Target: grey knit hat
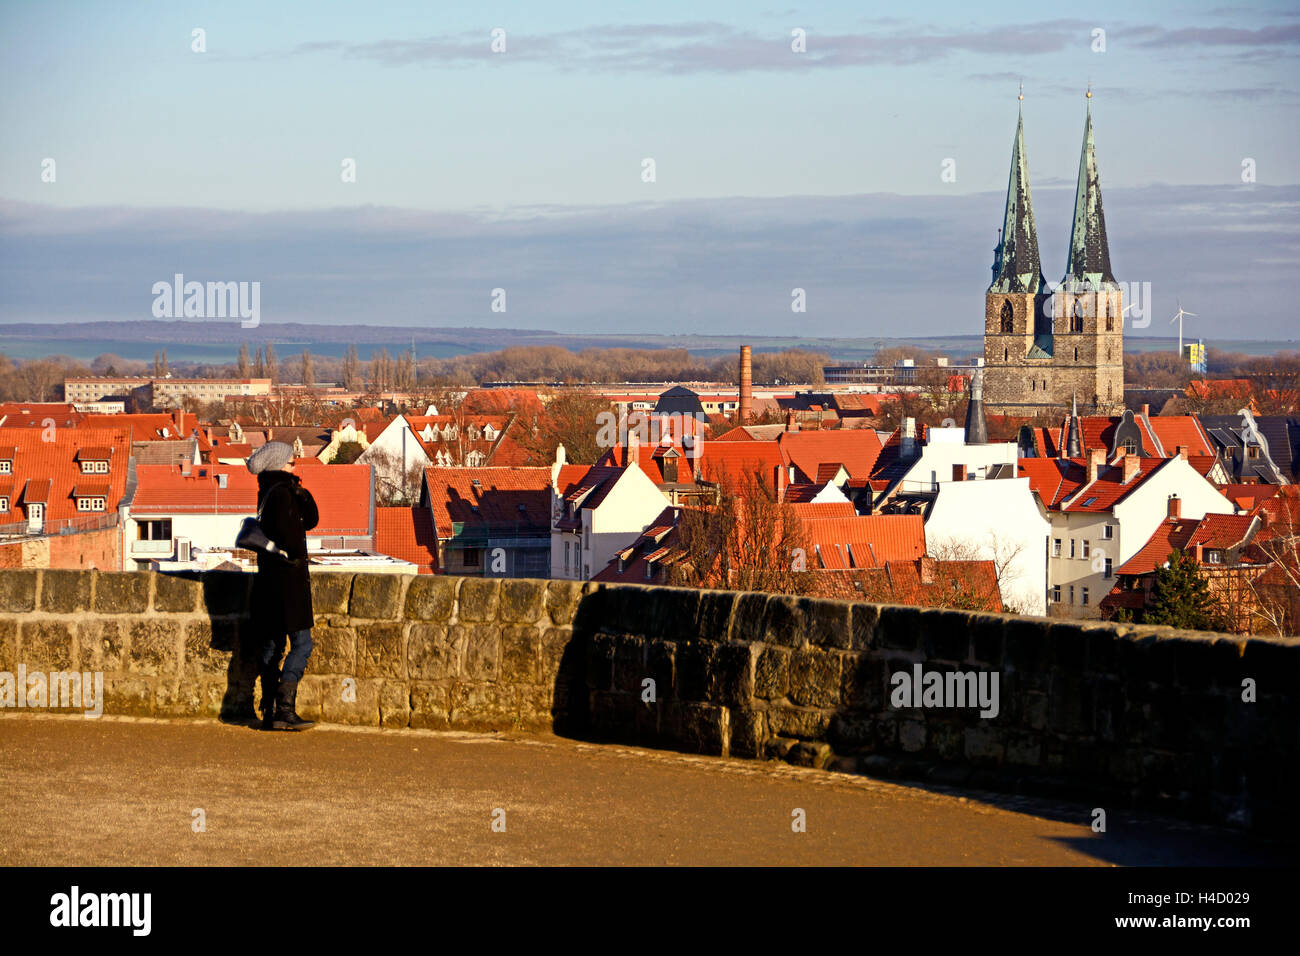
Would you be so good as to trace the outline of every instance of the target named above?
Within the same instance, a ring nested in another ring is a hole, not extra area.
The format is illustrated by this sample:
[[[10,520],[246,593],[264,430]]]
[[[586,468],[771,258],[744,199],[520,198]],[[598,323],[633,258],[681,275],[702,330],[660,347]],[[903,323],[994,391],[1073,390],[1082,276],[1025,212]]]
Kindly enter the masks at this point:
[[[275,470],[294,459],[294,451],[292,446],[283,442],[273,441],[265,444],[254,452],[247,460],[247,467],[251,473],[258,474],[265,470]]]

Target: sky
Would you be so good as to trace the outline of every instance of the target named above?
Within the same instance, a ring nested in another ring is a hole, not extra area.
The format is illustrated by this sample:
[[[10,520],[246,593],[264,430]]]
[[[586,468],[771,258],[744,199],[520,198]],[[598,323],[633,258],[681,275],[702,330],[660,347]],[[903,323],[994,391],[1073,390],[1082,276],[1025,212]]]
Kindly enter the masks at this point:
[[[1230,325],[1236,338],[1298,338],[1294,314],[1300,247],[1300,9],[1293,4],[1093,3],[1087,8],[1039,3],[779,4],[720,2],[594,3],[1,3],[0,13],[0,322],[151,318],[152,284],[181,272],[188,280],[261,282],[263,320],[626,331],[871,335],[979,333],[1019,107],[1022,112],[1046,277],[1063,273],[1088,84],[1116,278],[1150,285],[1156,311],[1196,310],[1206,337]],[[791,313],[792,289],[806,289],[808,312]],[[491,311],[493,288],[506,289],[506,313]],[[1162,317],[1138,334],[1169,331]]]

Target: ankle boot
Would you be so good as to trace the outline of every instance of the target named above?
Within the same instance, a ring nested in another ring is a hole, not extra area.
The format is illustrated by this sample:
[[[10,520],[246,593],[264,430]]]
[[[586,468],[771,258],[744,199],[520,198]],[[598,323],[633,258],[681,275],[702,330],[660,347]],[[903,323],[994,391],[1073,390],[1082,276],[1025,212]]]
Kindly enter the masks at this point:
[[[304,720],[296,714],[296,694],[298,682],[289,680],[281,680],[277,693],[273,725],[275,730],[290,730],[297,731],[309,729],[314,726],[314,722]]]
[[[273,730],[279,686],[279,672],[277,667],[276,669],[265,669],[261,670],[262,693],[260,709],[262,715],[261,726],[263,730]]]

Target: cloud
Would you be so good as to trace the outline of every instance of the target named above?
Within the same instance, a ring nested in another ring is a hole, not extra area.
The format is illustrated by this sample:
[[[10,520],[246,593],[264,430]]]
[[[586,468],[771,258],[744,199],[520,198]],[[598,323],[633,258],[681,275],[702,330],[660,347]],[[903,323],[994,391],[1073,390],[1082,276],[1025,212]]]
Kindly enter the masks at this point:
[[[875,194],[831,197],[737,198],[593,207],[524,207],[505,215],[485,210],[452,215],[379,206],[261,214],[192,209],[59,208],[0,202],[0,322],[149,318],[152,284],[180,272],[197,281],[262,281],[262,322],[504,327],[560,331],[819,335],[976,334],[982,328],[983,298],[1005,197],[991,192],[953,197]],[[1300,254],[1300,186],[1153,186],[1105,191],[1106,215],[1117,278],[1151,283],[1157,310],[1176,297],[1238,337],[1294,337],[1294,270],[1277,265]],[[1074,191],[1070,181],[1056,188],[1036,182],[1034,196],[1044,270],[1050,280],[1062,272]],[[790,312],[791,289],[806,289],[810,311],[797,317]],[[491,289],[507,289],[508,313],[490,312]]]

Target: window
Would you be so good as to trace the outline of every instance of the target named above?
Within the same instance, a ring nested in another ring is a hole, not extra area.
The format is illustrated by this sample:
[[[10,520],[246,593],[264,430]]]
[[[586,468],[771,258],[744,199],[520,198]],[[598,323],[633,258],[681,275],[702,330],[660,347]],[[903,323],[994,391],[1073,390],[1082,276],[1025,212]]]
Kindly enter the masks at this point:
[[[1123,439],[1122,447],[1127,455],[1132,455],[1137,454],[1137,440],[1131,437]]]
[[[1110,332],[1114,331],[1114,320],[1113,316],[1107,315],[1106,320],[1106,331]],[[1109,351],[1108,353],[1108,361],[1109,359]]]
[[[1086,539],[1082,541],[1082,552],[1081,556],[1086,560],[1090,555],[1090,541]]]
[[[1114,526],[1109,524],[1102,527],[1102,535],[1103,539],[1110,540],[1114,540]]]
[[[140,522],[137,527],[139,540],[171,540],[172,534],[172,523],[170,518]]]
[[[1075,589],[1074,585],[1069,585],[1069,602],[1072,606],[1075,602]]]
[[[1218,550],[1211,550],[1206,553],[1207,562],[1211,564],[1222,564],[1222,552]]]
[[[480,566],[481,560],[479,549],[475,548],[468,548],[463,550],[463,566],[467,567]]]
[[[1086,606],[1089,604],[1089,589],[1086,587],[1081,587],[1081,605]]]
[[[1061,587],[1059,584],[1052,586],[1052,599],[1053,603],[1060,603],[1062,598]]]
[[[584,536],[584,541],[583,548],[589,550],[590,548],[590,526],[584,526],[583,532]]]
[[[1004,362],[1007,362],[1009,359],[1009,349],[1004,347]]]
[[[12,473],[12,461],[7,459],[3,460],[0,460],[0,474],[7,474]]]
[[[1069,557],[1073,559],[1076,557],[1076,543],[1075,539],[1070,539],[1070,552]]]
[[[82,462],[82,474],[102,474],[108,472],[108,461],[95,461],[87,460]]]
[[[1074,361],[1078,363],[1079,357],[1079,350],[1077,346],[1074,349]]]
[[[570,542],[565,539],[564,546],[564,569],[566,574],[568,574],[570,570]]]
[[[105,499],[102,497],[79,497],[77,500],[77,511],[105,511]]]
[[[1247,452],[1248,459],[1258,459],[1260,450],[1258,446],[1253,445],[1248,447]]]
[[[1053,557],[1060,557],[1062,552],[1062,539],[1058,538],[1053,539],[1052,554]]]
[[[1104,561],[1103,579],[1109,579],[1113,577],[1113,560],[1107,557]]]
[[[1003,334],[1010,334],[1014,332],[1014,323],[1012,306],[1009,300],[1004,302],[1001,312],[1001,330]]]
[[[0,513],[7,513],[9,510],[9,501],[7,497],[0,497]]]
[[[1070,331],[1076,333],[1080,333],[1084,331],[1084,323],[1083,319],[1084,313],[1084,308],[1081,300],[1076,300],[1074,306],[1073,313],[1070,324]]]

